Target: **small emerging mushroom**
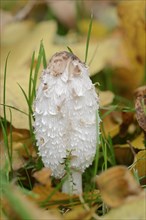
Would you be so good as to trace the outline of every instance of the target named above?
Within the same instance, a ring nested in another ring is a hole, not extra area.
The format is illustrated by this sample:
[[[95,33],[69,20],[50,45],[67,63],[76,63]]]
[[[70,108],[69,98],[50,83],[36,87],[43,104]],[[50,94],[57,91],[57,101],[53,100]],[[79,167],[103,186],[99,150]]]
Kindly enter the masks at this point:
[[[65,193],[74,194],[82,194],[82,174],[87,167],[92,164],[96,151],[96,130],[99,125],[96,125],[96,112],[98,113],[99,104],[99,100],[94,87],[89,77],[88,69],[84,63],[80,61],[78,57],[71,53],[64,51],[55,54],[49,62],[47,69],[43,70],[41,78],[41,82],[38,88],[34,105],[34,109],[35,123],[34,121],[35,134],[40,155],[45,166],[50,168],[54,177],[60,179],[68,173],[65,181],[61,190]],[[66,161],[68,162],[69,173],[67,172]],[[97,121],[100,122],[99,115]]]

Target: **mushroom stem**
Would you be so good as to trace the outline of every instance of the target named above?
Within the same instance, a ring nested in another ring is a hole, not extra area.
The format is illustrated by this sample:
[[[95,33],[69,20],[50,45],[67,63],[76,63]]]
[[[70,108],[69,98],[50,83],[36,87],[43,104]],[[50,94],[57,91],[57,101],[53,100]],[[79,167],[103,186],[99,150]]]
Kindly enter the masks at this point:
[[[72,169],[70,173],[67,177],[67,178],[63,184],[62,188],[62,192],[72,195],[70,194],[82,194],[82,173],[78,171],[73,170]]]

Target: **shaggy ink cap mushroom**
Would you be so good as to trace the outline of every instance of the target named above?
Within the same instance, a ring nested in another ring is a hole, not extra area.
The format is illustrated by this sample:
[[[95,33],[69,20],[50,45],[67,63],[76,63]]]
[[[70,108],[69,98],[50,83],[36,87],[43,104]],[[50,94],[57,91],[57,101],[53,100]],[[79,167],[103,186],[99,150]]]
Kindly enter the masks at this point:
[[[92,164],[96,151],[96,125],[96,117],[96,113],[99,108],[99,100],[94,87],[89,77],[88,67],[73,54],[65,51],[54,54],[46,69],[42,71],[41,81],[37,91],[36,98],[34,105],[34,109],[35,123],[34,121],[35,134],[40,155],[45,166],[50,168],[54,177],[61,179],[66,175],[66,160],[69,159],[69,167],[70,173],[64,183],[62,188],[63,192],[78,194],[82,193],[82,174],[85,170],[88,167]],[[98,117],[98,123],[101,121]]]

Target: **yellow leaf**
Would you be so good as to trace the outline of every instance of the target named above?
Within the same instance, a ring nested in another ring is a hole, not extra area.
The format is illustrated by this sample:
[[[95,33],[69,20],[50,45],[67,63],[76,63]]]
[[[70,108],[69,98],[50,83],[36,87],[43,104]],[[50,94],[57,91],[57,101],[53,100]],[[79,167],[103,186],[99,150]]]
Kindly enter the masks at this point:
[[[132,220],[136,220],[140,219],[141,220],[145,220],[146,215],[146,211],[145,206],[146,202],[145,195],[141,197],[139,197],[136,199],[124,204],[121,206],[115,209],[110,210],[108,214],[107,214],[103,217],[100,218],[103,220],[111,219],[114,220],[125,220],[123,219]]]
[[[1,44],[2,42],[3,46],[7,47],[8,46],[12,46],[12,44],[16,44],[23,39],[25,39],[28,33],[31,31],[35,24],[33,23],[35,22],[30,21],[26,21],[18,22],[14,21],[16,22],[13,22],[6,26],[7,27],[3,30],[1,38]],[[16,33],[18,34],[13,34]]]
[[[138,152],[136,156],[133,168],[135,171],[136,169],[138,173],[138,177],[141,178],[140,181],[141,184],[146,185],[146,150],[141,150],[143,151]]]
[[[130,63],[129,68],[123,68],[117,69],[117,79],[116,81],[119,86],[128,91],[125,92],[131,91],[129,92],[131,92],[139,86],[143,79],[144,75],[145,61],[146,57],[145,50],[145,37],[146,33],[145,24],[145,1],[121,1],[119,5],[118,6],[118,11],[121,22],[120,25],[121,25],[121,29],[123,33],[123,44],[125,48],[125,51],[128,56]]]
[[[137,149],[142,149],[140,150],[145,149],[144,142],[144,134],[142,133],[136,137],[131,143],[132,146]]]
[[[54,44],[54,39],[56,32],[56,22],[52,21],[41,22],[37,24],[33,24],[27,21],[7,25],[3,32],[2,39],[2,45],[1,52],[2,56],[1,61],[1,81],[3,81],[3,76],[5,65],[5,60],[7,55],[9,51],[11,51],[8,62],[7,74],[6,95],[6,104],[10,105],[27,113],[28,111],[28,107],[25,99],[18,85],[18,82],[27,94],[28,93],[29,75],[30,69],[31,57],[34,50],[38,53],[40,42],[42,39],[46,51],[47,61],[56,52],[64,50],[67,50],[66,46],[69,46],[78,57],[83,61],[85,57],[86,38],[76,42],[69,45],[65,45],[65,41],[63,44]],[[119,53],[119,46],[121,41],[117,36],[113,36],[98,43],[99,47],[95,55],[96,50],[95,41],[91,39],[89,48],[88,59],[88,63],[92,60],[90,67],[90,75],[93,75],[105,67],[110,61],[115,59]],[[28,117],[20,112],[12,109],[12,123],[15,127],[24,128],[29,128],[28,123]],[[10,118],[9,109],[6,107],[8,121]],[[3,85],[1,88],[1,93],[3,93]],[[41,66],[40,75],[43,68]],[[1,111],[1,115],[3,116],[3,111]],[[27,31],[25,34],[23,30]],[[108,50],[111,53],[107,53]],[[92,59],[94,54],[94,59]],[[0,107],[2,110],[2,105]]]
[[[109,31],[107,27],[103,24],[95,20],[93,20],[92,23],[92,28],[91,35],[92,37],[96,37],[96,39],[101,39],[106,36]],[[87,35],[88,33],[89,26],[90,20],[88,19],[84,20],[80,20],[78,23],[78,27],[80,32],[83,34]]]
[[[120,122],[114,120],[112,116],[112,114],[108,114],[107,116],[103,118],[102,122],[103,124],[103,129],[105,130],[103,130],[106,136],[110,135],[112,137],[116,136],[119,132],[120,130]],[[103,115],[107,112],[105,111],[103,111],[104,114]],[[116,114],[115,111],[114,114]]]
[[[115,96],[113,92],[109,91],[99,91],[100,103],[100,107],[102,107],[108,105],[112,103]]]

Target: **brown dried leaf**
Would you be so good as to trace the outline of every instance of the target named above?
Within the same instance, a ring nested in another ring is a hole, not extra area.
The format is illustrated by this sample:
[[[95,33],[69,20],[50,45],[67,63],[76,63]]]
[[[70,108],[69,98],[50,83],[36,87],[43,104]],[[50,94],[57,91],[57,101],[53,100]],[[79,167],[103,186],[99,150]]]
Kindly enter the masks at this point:
[[[14,198],[17,203],[19,203],[20,206],[23,211],[27,212],[27,216],[28,214],[30,217],[30,219],[38,220],[42,219],[45,220],[59,220],[63,219],[57,210],[55,214],[48,210],[44,210],[42,209],[36,204],[32,201],[25,196],[27,195],[22,194],[22,192],[15,186],[10,185],[10,188],[7,189],[11,190],[11,198]],[[16,204],[14,207],[11,199],[4,197],[2,200],[2,207],[9,218],[9,219],[16,220],[20,220],[23,218],[21,218],[19,213],[16,208]]]
[[[135,105],[136,113],[136,117],[140,127],[144,130],[145,133],[146,131],[146,86],[142,86],[144,87],[140,87],[137,91],[136,89],[136,98]]]
[[[128,201],[132,200],[141,195],[143,192],[142,190],[128,169],[124,166],[114,166],[116,167],[111,168],[99,175],[96,179],[97,185],[100,191],[101,191],[101,195],[103,200],[108,206],[113,207],[117,207]]]
[[[33,200],[37,202],[38,203],[43,203],[46,208],[48,207],[48,208],[52,207],[50,208],[60,207],[58,206],[62,205],[62,201],[68,201],[67,204],[68,206],[68,202],[69,202],[71,198],[70,199],[69,195],[62,193],[58,191],[56,192],[55,188],[46,186],[38,185],[38,184],[34,186],[32,191],[37,195],[38,195],[37,198],[30,198]]]
[[[35,198],[30,198],[32,199],[39,203],[46,201],[50,196],[50,199],[45,203],[45,207],[50,207],[50,203],[51,205],[51,207],[57,207],[62,204],[61,203],[62,200],[69,200],[70,198],[70,196],[61,192],[58,191],[54,188],[53,187],[51,182],[51,178],[50,177],[51,173],[50,169],[46,168],[41,169],[43,170],[38,171],[33,174],[33,178],[34,176],[38,182],[39,183],[35,184],[32,191],[39,196]],[[74,196],[71,198],[76,198],[76,196]]]
[[[120,126],[120,137],[122,137],[126,136],[128,129],[130,125],[133,121],[134,117],[134,114],[130,112],[123,112],[121,113],[122,117],[122,122]]]
[[[8,147],[11,148],[11,143],[12,145],[12,166],[14,171],[19,169],[23,167],[26,163],[30,156],[31,154],[31,157],[36,157],[36,152],[32,142],[32,138],[30,136],[30,132],[26,129],[17,129],[12,126],[11,128],[12,132],[11,134],[10,129],[10,124],[8,123],[7,131],[8,139]],[[7,151],[5,146],[4,139],[1,129],[0,131],[1,144],[0,148],[1,154],[1,158],[3,158],[1,161],[1,166],[4,167],[6,160],[6,151]]]
[[[64,220],[72,220],[70,219],[75,220],[91,220],[92,218],[93,217],[94,217],[96,209],[98,208],[96,207],[89,208],[89,206],[86,210],[83,206],[84,205],[81,205],[77,207],[71,211],[66,214],[65,213]]]
[[[50,179],[51,174],[51,170],[48,168],[45,168],[41,169],[41,170],[34,173],[33,176],[39,183],[47,187],[51,187],[51,177]]]
[[[116,112],[113,112],[109,114],[102,119],[103,127],[104,127],[104,131],[105,135],[108,135],[106,136],[110,135],[112,137],[116,136],[119,133],[120,129],[121,119],[120,114]],[[106,111],[102,111],[103,116],[105,113],[106,115]]]
[[[125,145],[115,145],[114,148],[115,157],[117,165],[122,165],[129,166],[133,163],[134,159],[134,155],[128,145],[127,144]]]

